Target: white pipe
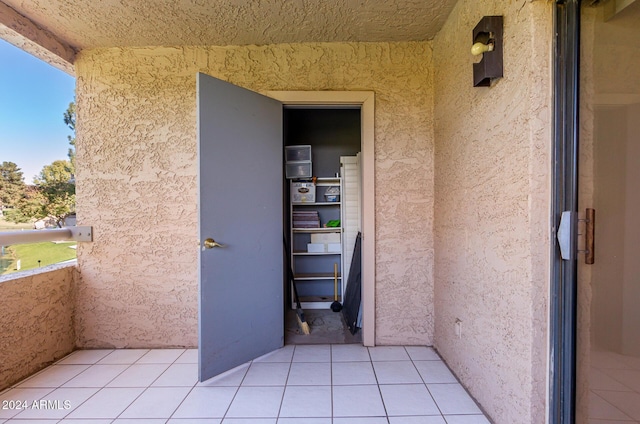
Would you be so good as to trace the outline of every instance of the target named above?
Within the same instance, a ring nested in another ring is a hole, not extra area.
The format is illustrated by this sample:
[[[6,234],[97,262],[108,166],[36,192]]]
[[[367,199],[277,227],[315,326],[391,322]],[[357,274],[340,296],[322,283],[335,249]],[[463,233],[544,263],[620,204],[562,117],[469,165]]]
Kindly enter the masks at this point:
[[[38,243],[40,242],[69,240],[82,241],[92,241],[92,227],[68,227],[61,228],[42,230],[10,231],[0,232],[0,246],[8,246],[18,244]]]

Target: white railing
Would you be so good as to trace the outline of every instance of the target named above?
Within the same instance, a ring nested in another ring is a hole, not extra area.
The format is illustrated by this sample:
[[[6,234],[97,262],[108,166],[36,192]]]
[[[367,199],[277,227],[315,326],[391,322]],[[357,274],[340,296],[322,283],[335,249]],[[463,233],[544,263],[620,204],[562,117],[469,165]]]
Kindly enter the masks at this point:
[[[91,242],[93,239],[93,231],[91,226],[77,226],[70,227],[42,230],[10,231],[0,232],[0,246],[8,246],[18,244],[38,243],[40,242],[69,240],[81,242]]]

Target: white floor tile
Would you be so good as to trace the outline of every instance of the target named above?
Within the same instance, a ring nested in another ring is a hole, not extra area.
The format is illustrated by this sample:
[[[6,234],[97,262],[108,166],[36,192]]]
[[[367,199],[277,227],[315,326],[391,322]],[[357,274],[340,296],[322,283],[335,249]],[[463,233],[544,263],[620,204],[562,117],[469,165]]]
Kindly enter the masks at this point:
[[[292,360],[295,347],[294,345],[287,345],[282,348],[266,354],[254,360],[253,362],[291,362]]]
[[[402,417],[389,417],[389,423],[392,424],[447,424],[442,416],[438,415],[439,416],[424,416]]]
[[[37,419],[30,419],[26,420],[16,419],[12,419],[8,421],[5,422],[8,424],[57,424],[59,421],[56,419],[51,420]]]
[[[68,364],[87,365],[91,365],[96,363],[114,351],[113,349],[98,349],[94,350],[78,350],[68,355],[64,358],[57,362],[57,364]]]
[[[331,363],[297,363],[293,362],[291,367],[287,381],[287,385],[300,386],[300,385],[309,386],[331,385]]]
[[[144,391],[121,415],[122,418],[170,418],[190,391],[189,387],[152,387]]]
[[[17,387],[27,388],[28,387],[47,387],[56,388],[61,386],[88,368],[91,365],[53,365],[17,385]]]
[[[67,418],[76,419],[110,418],[114,419],[120,415],[127,407],[133,403],[138,396],[140,396],[144,389],[140,388],[104,388],[99,391],[92,397],[68,415]]]
[[[293,362],[331,362],[331,349],[330,345],[296,345],[293,358]]]
[[[153,349],[148,352],[143,356],[135,363],[140,364],[169,364],[174,363],[184,352],[185,354],[185,349]]]
[[[287,386],[285,391],[280,412],[280,417],[331,417],[332,413],[331,386]]]
[[[106,387],[148,387],[168,368],[169,364],[134,364],[125,370],[109,383]]]
[[[198,362],[198,349],[188,349],[174,362],[177,363],[193,363],[197,364]]]
[[[458,382],[456,378],[442,361],[413,361],[419,373],[425,383],[456,383]]]
[[[589,394],[589,417],[593,419],[601,419],[610,421],[619,420],[631,420],[631,417],[630,417],[614,406],[592,391]]]
[[[358,385],[377,384],[376,376],[373,369],[372,362],[340,362],[332,364],[332,379],[333,385]]]
[[[471,414],[480,414],[481,412],[473,399],[468,394],[464,388],[459,384],[426,384],[430,392],[441,412],[446,415]]]
[[[448,415],[444,417],[447,423],[448,424],[491,424],[483,415]]]
[[[238,387],[242,382],[250,366],[250,363],[246,363],[226,372],[219,375],[211,378],[203,382],[198,382],[197,386],[211,387],[216,386]]]
[[[387,424],[388,422],[386,417],[352,417],[350,418],[336,418],[333,420],[333,424]]]
[[[223,418],[225,415],[237,391],[237,387],[195,387],[187,396],[171,418]]]
[[[43,397],[29,409],[22,412],[15,417],[17,419],[62,419],[96,393],[100,388],[59,388]]]
[[[357,344],[346,344],[342,345],[331,345],[332,361],[335,362],[345,362],[366,361],[370,361],[369,351],[368,351],[367,347]]]
[[[630,417],[635,420],[640,420],[640,393],[632,392],[616,392],[596,391],[596,393],[608,402]]]
[[[333,386],[333,411],[334,417],[381,417],[386,415],[379,389],[377,385],[363,385],[359,386]]]
[[[430,415],[440,415],[440,412],[424,384],[410,384],[406,385],[380,385],[382,396],[386,411],[389,416],[407,416]]]
[[[368,348],[372,361],[407,361],[411,359],[408,354],[404,347],[400,346],[377,346]]]
[[[149,352],[149,349],[118,349],[106,356],[97,363],[100,364],[125,364],[129,365],[134,363],[147,353]]]
[[[633,390],[637,393],[640,393],[640,371],[634,370],[606,370],[606,375],[612,377],[616,381],[621,383],[625,386],[630,388],[622,391],[629,391],[629,389]],[[595,387],[591,386],[592,389],[598,389]]]
[[[198,364],[172,364],[167,369],[151,386],[168,387],[177,387],[181,386],[186,387],[193,387],[198,381]]]
[[[91,419],[90,421],[85,419],[72,419],[66,418],[60,421],[59,420],[59,424],[110,424],[114,421],[110,419]]]
[[[114,379],[126,369],[127,369],[129,365],[93,365],[73,378],[63,385],[63,387],[103,387]]]
[[[128,424],[348,424],[489,424],[478,407],[432,348],[417,346],[385,346],[370,348],[355,345],[290,345],[201,383],[198,382],[198,349],[159,349],[89,350],[77,351],[45,370],[19,383],[19,387],[0,392],[0,398],[71,401],[69,409],[58,409],[56,402],[47,404],[49,409],[21,411],[0,410],[0,424],[23,423]],[[620,391],[626,396],[612,398],[617,391],[603,390],[602,396],[612,397],[609,402],[594,393],[592,406],[606,406],[608,412],[617,411],[618,415],[594,416],[590,424],[638,422],[622,412],[622,408],[634,416],[640,402],[637,393]],[[634,384],[637,371],[627,366],[627,370],[620,372],[611,359],[609,368],[598,368],[593,371],[601,388],[626,388],[622,382]]]
[[[409,355],[411,359],[415,361],[434,360],[442,360],[433,348],[422,346],[406,346],[405,349]]]
[[[423,382],[412,361],[388,361],[384,362],[372,362],[378,383],[379,384],[398,384],[423,383]]]
[[[290,367],[290,363],[273,363],[255,362],[250,365],[248,372],[242,382],[242,386],[285,386]]]
[[[277,418],[284,391],[284,387],[240,387],[235,397],[227,414],[228,418]]]
[[[0,408],[0,419],[9,419],[22,412],[32,405],[33,401],[42,399],[55,389],[50,388],[14,388],[3,393],[0,397],[0,402],[8,401],[2,404],[4,408]]]
[[[612,377],[608,373],[612,371],[619,371],[617,370],[607,370],[603,371],[593,367],[590,369],[589,382],[589,386],[590,390],[597,390],[620,391],[632,391],[632,389],[626,386]]]

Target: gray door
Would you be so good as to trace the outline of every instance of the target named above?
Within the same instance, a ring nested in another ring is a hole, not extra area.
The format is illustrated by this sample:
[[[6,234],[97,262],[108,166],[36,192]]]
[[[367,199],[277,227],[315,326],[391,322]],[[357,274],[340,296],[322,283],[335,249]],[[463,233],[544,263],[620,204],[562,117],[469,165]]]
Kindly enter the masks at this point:
[[[203,74],[197,76],[199,151],[199,231],[200,243],[199,266],[199,380],[203,381],[250,360],[283,346],[283,245],[282,104],[275,100]]]

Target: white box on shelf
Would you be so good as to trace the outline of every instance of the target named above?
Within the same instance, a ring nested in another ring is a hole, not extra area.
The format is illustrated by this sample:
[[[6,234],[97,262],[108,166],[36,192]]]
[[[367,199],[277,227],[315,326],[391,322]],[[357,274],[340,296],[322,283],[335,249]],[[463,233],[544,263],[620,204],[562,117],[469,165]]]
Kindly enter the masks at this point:
[[[341,251],[341,243],[327,243],[327,252],[334,253],[340,253]]]
[[[311,234],[311,243],[339,243],[341,242],[340,233],[322,233],[318,234]]]
[[[325,253],[326,251],[326,246],[325,244],[317,243],[308,243],[307,246],[307,252],[310,253]]]

